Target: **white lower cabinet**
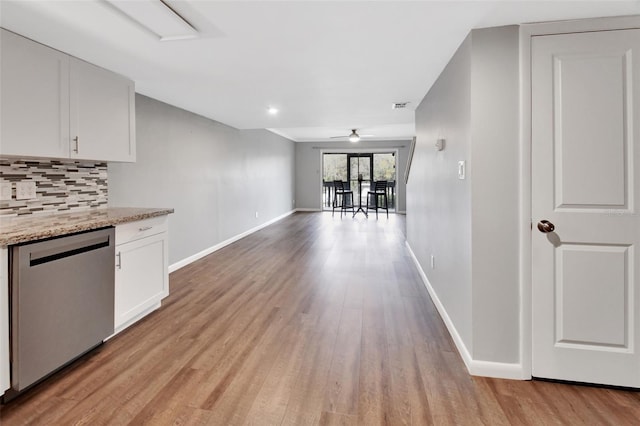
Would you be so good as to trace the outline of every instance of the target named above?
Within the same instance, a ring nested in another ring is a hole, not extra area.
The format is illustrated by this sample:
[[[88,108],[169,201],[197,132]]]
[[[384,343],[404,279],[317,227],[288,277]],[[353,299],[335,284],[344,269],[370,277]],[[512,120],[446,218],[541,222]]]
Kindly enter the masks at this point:
[[[0,247],[0,396],[10,387],[10,372],[9,349],[9,312],[8,289],[8,251],[6,247]]]
[[[115,333],[119,332],[154,310],[160,307],[161,300],[169,294],[168,279],[168,259],[167,216],[158,217],[116,226],[116,261],[115,284]]]

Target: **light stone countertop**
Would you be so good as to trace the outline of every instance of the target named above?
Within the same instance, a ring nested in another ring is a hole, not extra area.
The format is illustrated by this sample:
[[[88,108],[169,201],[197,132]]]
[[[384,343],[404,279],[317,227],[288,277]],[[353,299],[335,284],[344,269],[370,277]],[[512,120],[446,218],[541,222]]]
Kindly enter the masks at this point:
[[[158,216],[170,214],[175,211],[170,208],[95,208],[72,212],[4,217],[0,217],[0,246],[5,246],[58,236],[136,221]]]

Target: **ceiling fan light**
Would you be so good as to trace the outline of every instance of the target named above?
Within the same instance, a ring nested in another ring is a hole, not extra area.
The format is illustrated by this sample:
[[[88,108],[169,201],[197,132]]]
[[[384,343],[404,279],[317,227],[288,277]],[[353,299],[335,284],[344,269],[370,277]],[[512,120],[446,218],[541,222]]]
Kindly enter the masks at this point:
[[[355,129],[353,129],[351,134],[349,136],[349,141],[353,143],[355,143],[359,141],[360,140],[360,136],[357,133]]]

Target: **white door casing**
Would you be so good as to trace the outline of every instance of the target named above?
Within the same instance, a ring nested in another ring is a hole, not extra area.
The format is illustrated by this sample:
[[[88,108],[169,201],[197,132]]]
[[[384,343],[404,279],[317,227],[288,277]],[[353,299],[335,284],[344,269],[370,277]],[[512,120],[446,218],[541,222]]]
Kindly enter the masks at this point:
[[[640,169],[640,147],[634,146],[640,139],[640,30],[622,30],[532,37],[532,106],[532,375],[538,377],[622,386],[640,387],[640,211]],[[537,222],[547,220],[555,224],[555,231],[547,234],[538,231]]]

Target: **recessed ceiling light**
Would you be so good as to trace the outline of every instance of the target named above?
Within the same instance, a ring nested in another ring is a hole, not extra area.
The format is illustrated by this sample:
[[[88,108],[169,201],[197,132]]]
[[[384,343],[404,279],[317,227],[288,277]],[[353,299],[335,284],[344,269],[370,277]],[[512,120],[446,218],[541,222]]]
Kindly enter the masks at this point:
[[[193,26],[162,0],[138,0],[134,1],[120,0],[107,0],[107,2],[122,12],[128,17],[154,34],[162,41],[180,40],[194,38],[198,38],[198,32]]]
[[[276,115],[279,111],[277,108],[273,107],[268,107],[267,112],[272,115]]]

